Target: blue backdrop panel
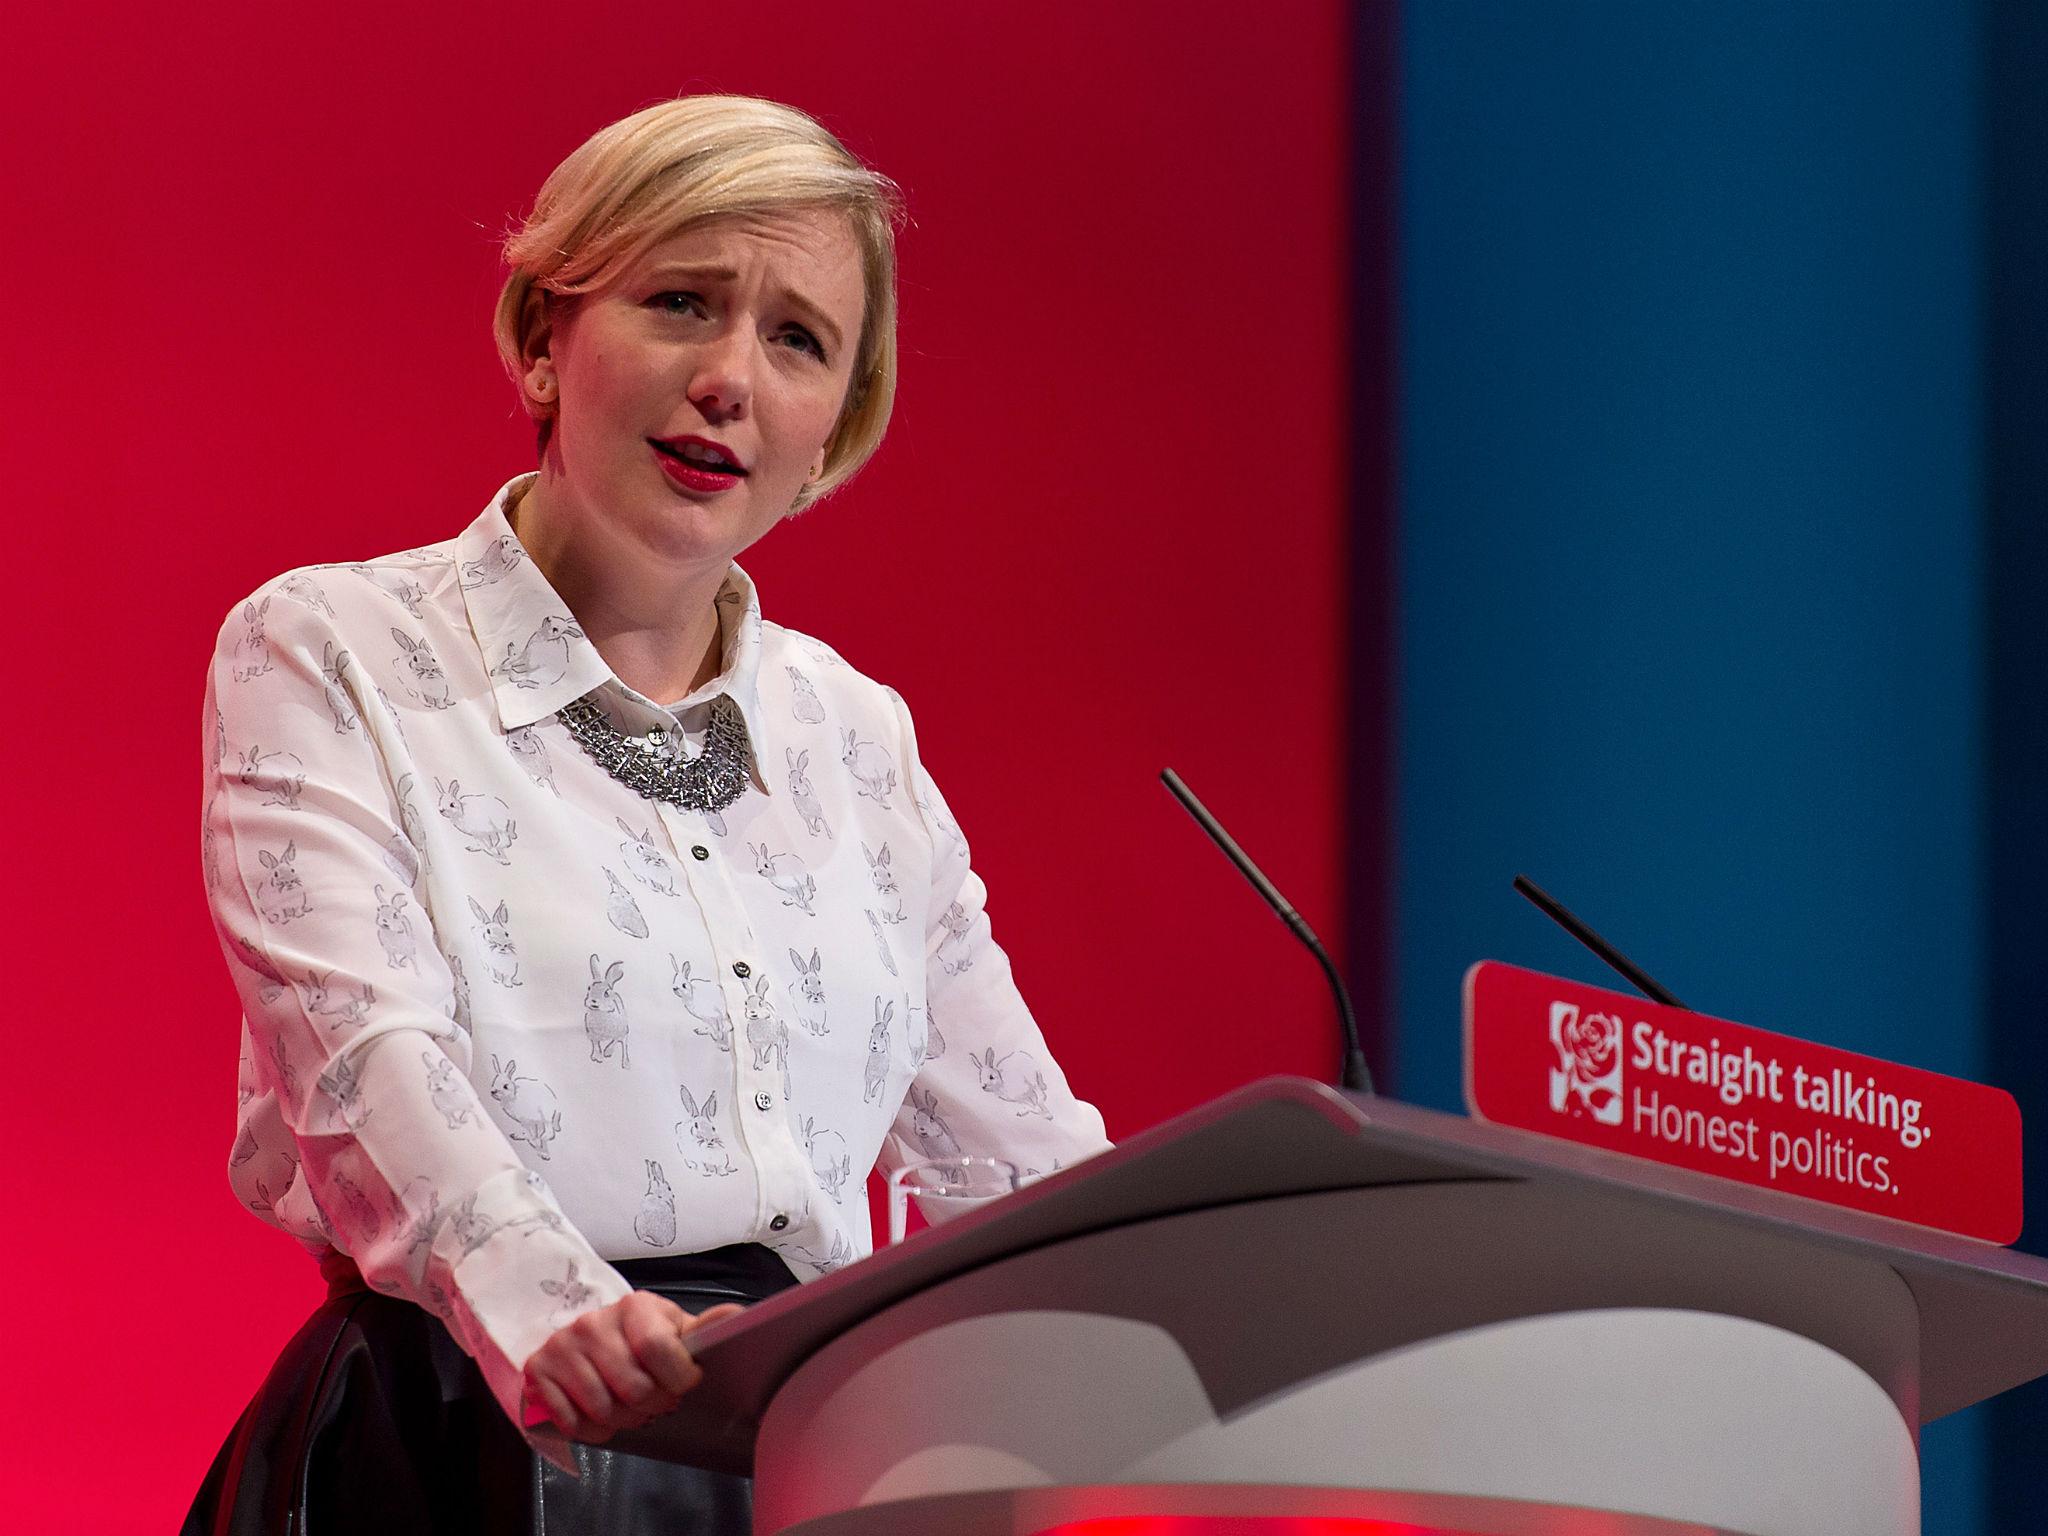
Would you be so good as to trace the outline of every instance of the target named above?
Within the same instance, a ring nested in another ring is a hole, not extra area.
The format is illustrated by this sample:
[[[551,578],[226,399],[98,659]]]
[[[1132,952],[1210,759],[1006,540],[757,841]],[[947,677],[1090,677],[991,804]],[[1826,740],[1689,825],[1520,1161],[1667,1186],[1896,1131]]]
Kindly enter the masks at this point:
[[[2016,1093],[2026,1114],[2029,1185],[2027,1246],[2039,1252],[2048,1241],[2048,515],[2048,197],[2048,95],[2048,10],[2037,0],[1994,0],[1986,7],[1986,305],[1987,751],[1986,999],[1992,1076]],[[2003,1397],[1994,1408],[1989,1530],[2017,1535],[2042,1529],[2040,1473],[2048,1454],[2048,1382]]]
[[[1405,1099],[1456,1104],[1459,974],[1483,955],[1606,981],[1600,969],[1508,890],[1518,869],[1549,886],[1695,1008],[1948,1072],[1983,1076],[1983,566],[1979,25],[1960,4],[1410,0],[1402,35],[1401,378],[1394,1089]],[[1966,1416],[1928,1434],[1928,1536],[1977,1536],[1980,1432]]]

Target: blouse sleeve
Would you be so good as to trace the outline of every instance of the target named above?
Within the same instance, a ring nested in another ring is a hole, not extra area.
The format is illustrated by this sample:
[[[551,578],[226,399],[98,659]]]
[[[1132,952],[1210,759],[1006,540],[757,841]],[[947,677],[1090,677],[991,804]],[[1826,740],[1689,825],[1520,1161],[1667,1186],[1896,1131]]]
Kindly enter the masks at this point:
[[[927,1009],[925,1058],[882,1154],[883,1173],[927,1154],[924,1145],[957,1146],[962,1153],[1006,1160],[1027,1176],[1051,1173],[1109,1148],[1103,1117],[1093,1104],[1075,1095],[1013,980],[1009,960],[992,936],[983,881],[972,870],[967,843],[921,761],[908,709],[895,698],[913,800],[931,844],[930,918],[925,936]],[[919,1202],[928,1219],[943,1220],[966,1208],[959,1200]]]
[[[471,1039],[457,1020],[455,977],[410,894],[422,852],[408,839],[385,757],[372,740],[361,681],[324,616],[302,603],[259,593],[225,624],[209,670],[203,852],[210,910],[245,1011],[244,1139],[258,1122],[282,1127],[297,1167],[271,1199],[274,1220],[350,1255],[371,1287],[433,1310],[478,1363],[498,1403],[519,1424],[523,1364],[557,1327],[631,1289],[567,1221],[542,1179],[522,1164],[471,1083]],[[565,1441],[547,1429],[526,1432],[539,1450],[567,1466]],[[305,1212],[299,1224],[283,1219],[293,1205]]]

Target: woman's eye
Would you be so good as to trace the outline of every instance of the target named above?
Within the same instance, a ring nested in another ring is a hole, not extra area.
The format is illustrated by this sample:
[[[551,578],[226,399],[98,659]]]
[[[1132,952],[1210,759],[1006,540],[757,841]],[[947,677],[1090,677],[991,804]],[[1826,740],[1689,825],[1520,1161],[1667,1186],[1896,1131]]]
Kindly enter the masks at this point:
[[[823,346],[814,335],[802,326],[791,326],[784,333],[785,339],[793,344],[799,349],[809,352],[821,362],[827,361]]]
[[[650,302],[655,307],[667,313],[702,313],[703,301],[700,295],[693,292],[679,291],[670,291],[656,294]]]

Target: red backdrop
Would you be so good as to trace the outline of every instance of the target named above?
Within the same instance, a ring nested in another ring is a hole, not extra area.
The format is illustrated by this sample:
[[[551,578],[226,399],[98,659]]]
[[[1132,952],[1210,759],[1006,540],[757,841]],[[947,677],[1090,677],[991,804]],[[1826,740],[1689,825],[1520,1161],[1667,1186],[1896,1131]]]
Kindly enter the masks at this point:
[[[6,1239],[10,1527],[84,1532],[170,1530],[225,1428],[317,1289],[308,1261],[229,1198],[236,1012],[201,902],[195,859],[202,667],[227,604],[280,569],[447,537],[531,457],[531,436],[489,345],[495,237],[566,150],[600,124],[659,97],[699,88],[766,93],[807,107],[906,187],[914,221],[903,237],[904,384],[892,437],[866,476],[749,557],[771,615],[823,636],[904,694],[991,888],[995,928],[1069,1073],[1123,1135],[1260,1074],[1332,1068],[1321,978],[1154,782],[1176,765],[1327,935],[1340,925],[1345,46],[1338,0],[1298,0],[1250,27],[1240,4],[658,6],[633,0],[580,13],[524,2],[465,13],[394,6],[37,7],[12,18],[0,83],[5,185],[7,519],[14,692],[6,1141],[18,1169]],[[863,573],[883,566],[919,601],[882,611]]]

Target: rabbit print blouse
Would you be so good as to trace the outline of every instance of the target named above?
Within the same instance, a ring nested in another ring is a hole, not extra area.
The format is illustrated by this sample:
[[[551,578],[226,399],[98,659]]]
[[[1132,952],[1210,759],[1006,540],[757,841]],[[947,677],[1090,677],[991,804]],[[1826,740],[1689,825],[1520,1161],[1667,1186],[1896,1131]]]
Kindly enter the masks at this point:
[[[315,1249],[348,1253],[374,1289],[412,1299],[447,1321],[516,1423],[522,1364],[556,1327],[629,1291],[607,1260],[763,1242],[809,1279],[871,1251],[865,1174],[923,1156],[978,1152],[1048,1172],[1106,1147],[1102,1117],[1069,1090],[993,941],[965,841],[923,767],[904,703],[816,641],[763,620],[751,581],[734,565],[718,598],[724,668],[711,684],[665,708],[619,682],[521,547],[505,513],[523,483],[515,479],[456,540],[365,563],[302,568],[271,582],[228,615],[211,665],[206,718],[203,878],[245,1013],[231,1184],[247,1208]],[[592,691],[617,729],[694,753],[720,694],[737,706],[752,750],[751,787],[720,814],[641,799],[577,747],[555,711]]]

